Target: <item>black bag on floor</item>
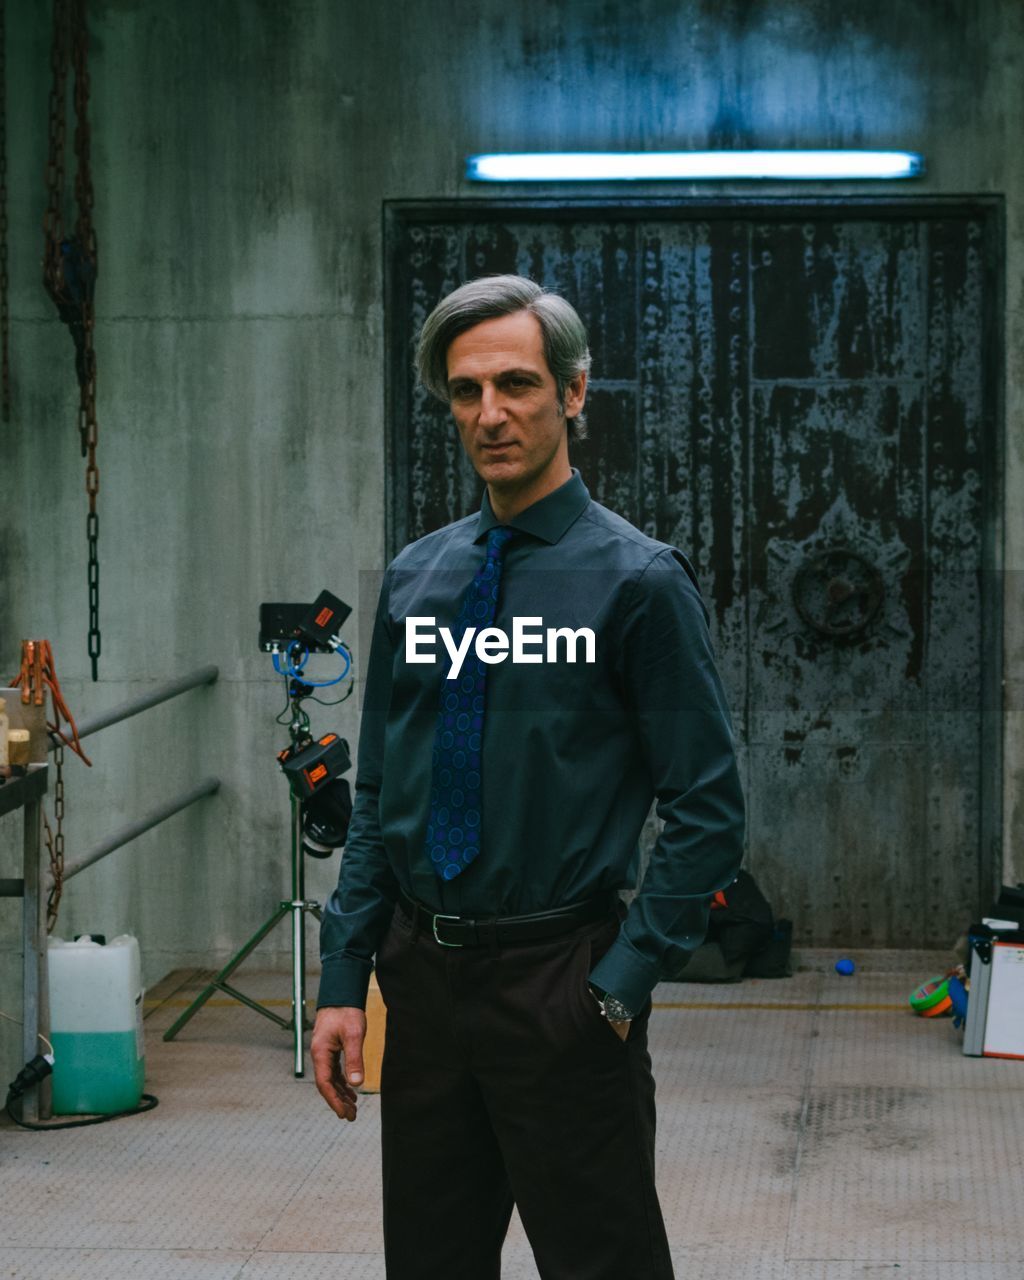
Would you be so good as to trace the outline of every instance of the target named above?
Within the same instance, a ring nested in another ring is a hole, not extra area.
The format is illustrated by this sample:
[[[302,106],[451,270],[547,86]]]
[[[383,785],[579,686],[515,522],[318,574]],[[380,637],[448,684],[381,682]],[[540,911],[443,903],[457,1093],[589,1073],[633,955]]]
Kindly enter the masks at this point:
[[[708,940],[718,942],[727,966],[739,965],[742,960],[741,972],[746,972],[746,966],[754,955],[763,950],[774,940],[774,920],[771,907],[751,875],[740,869],[735,881],[724,890],[716,894],[711,904]]]
[[[780,978],[791,977],[790,957],[793,925],[789,919],[778,919],[774,925],[772,940],[762,949],[749,958],[743,971],[743,976],[761,978]]]
[[[688,963],[669,980],[688,982],[737,982],[743,977],[779,978],[792,976],[789,963],[793,923],[783,919],[776,922],[770,905],[750,873],[741,870],[732,884],[715,894],[711,904],[708,933],[705,943],[689,958]]]

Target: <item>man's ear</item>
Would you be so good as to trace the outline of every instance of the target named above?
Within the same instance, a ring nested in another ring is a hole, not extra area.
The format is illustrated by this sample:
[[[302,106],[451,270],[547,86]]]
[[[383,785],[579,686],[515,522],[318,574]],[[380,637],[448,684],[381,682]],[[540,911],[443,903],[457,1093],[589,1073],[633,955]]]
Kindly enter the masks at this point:
[[[586,397],[587,377],[586,371],[582,371],[566,385],[564,413],[567,418],[574,418],[582,411]]]

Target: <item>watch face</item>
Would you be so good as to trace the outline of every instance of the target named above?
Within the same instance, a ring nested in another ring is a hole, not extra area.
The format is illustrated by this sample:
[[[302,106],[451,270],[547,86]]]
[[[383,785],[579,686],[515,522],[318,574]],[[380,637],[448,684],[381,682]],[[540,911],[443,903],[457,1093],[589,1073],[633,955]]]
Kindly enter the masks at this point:
[[[615,1022],[631,1021],[635,1015],[627,1009],[625,1005],[614,996],[608,994],[602,989],[592,983],[588,983],[589,988],[601,1008],[602,1012],[608,1021]]]
[[[603,1004],[607,1019],[614,1022],[631,1021],[634,1016],[623,1003],[613,996],[609,995],[605,997]]]

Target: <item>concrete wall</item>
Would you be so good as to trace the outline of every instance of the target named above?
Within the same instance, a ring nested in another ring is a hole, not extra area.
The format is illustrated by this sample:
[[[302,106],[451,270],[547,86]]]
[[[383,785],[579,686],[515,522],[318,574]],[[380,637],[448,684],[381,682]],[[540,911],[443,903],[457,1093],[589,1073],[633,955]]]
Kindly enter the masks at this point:
[[[207,771],[223,777],[223,791],[76,879],[66,890],[59,931],[137,932],[151,982],[173,966],[223,957],[253,931],[287,890],[287,799],[273,757],[284,736],[272,723],[284,700],[268,660],[256,651],[257,605],[263,599],[303,599],[327,584],[361,610],[358,573],[382,565],[384,520],[381,205],[387,198],[481,196],[461,175],[465,154],[488,149],[897,146],[923,151],[929,170],[914,193],[1004,192],[1007,199],[1006,568],[1024,569],[1024,151],[1024,10],[1016,0],[869,0],[839,9],[827,0],[580,2],[463,0],[442,10],[424,0],[93,0],[93,158],[101,258],[98,321],[103,659],[99,686],[86,679],[83,467],[77,448],[71,345],[39,283],[48,79],[49,6],[20,0],[8,4],[10,247],[14,413],[1,454],[0,673],[13,669],[22,635],[51,638],[70,707],[83,716],[202,662],[219,663],[221,682],[92,740],[95,768],[67,765],[69,852]],[[1005,808],[1007,875],[1024,879],[1024,613],[1019,590],[1007,592]],[[13,903],[0,907],[0,1008],[17,1011],[18,934]],[[315,724],[356,738],[357,698],[335,713],[317,707]],[[321,897],[336,877],[336,860],[311,868],[309,893]],[[11,819],[0,823],[4,867],[13,864]],[[288,940],[282,929],[263,953],[282,961]],[[534,187],[529,194],[609,194],[597,185],[574,193]]]

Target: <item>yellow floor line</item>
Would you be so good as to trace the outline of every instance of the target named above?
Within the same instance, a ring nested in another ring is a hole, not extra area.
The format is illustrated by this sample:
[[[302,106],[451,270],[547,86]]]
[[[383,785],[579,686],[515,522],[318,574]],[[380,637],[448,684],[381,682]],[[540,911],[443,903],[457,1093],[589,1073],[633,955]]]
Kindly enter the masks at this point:
[[[735,1002],[655,1002],[653,1007],[659,1009],[716,1010],[731,1010],[735,1009],[752,1010],[812,1011],[902,1011],[909,1010],[909,1005],[902,1003],[845,1003],[779,1002],[754,1002],[739,1001]]]

